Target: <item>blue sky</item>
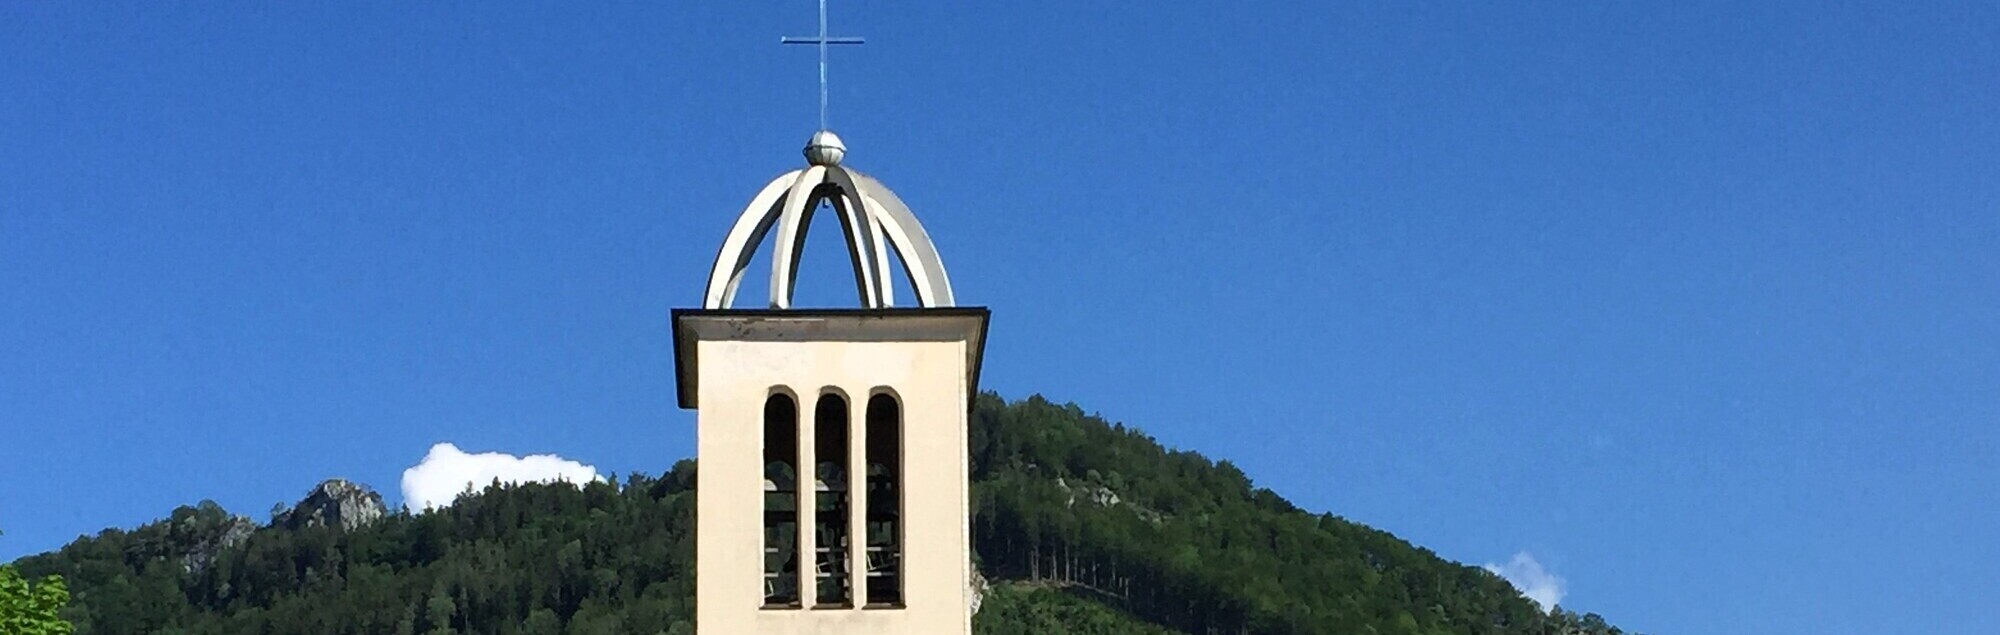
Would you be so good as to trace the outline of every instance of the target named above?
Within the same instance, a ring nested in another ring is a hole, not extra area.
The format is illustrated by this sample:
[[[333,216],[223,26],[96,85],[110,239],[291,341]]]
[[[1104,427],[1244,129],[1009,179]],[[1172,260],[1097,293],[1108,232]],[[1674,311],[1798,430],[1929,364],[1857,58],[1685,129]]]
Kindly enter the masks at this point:
[[[1477,6],[1295,3],[900,3],[834,0],[834,30],[870,43],[834,52],[832,118],[856,165],[898,189],[939,242],[961,301],[994,309],[985,385],[1013,398],[1041,392],[1147,429],[1165,442],[1229,460],[1297,503],[1382,527],[1458,561],[1503,563],[1524,550],[1567,583],[1564,604],[1652,633],[1993,633],[2000,625],[2000,221],[2000,9],[1991,3],[1483,3]],[[346,5],[10,3],[0,7],[0,561],[58,547],[81,533],[141,523],[207,497],[255,518],[327,477],[351,477],[396,497],[398,477],[438,441],[477,451],[560,454],[610,471],[658,473],[693,450],[691,415],[674,408],[667,311],[698,302],[702,279],[731,217],[765,179],[793,167],[816,118],[814,54],[775,41],[815,29],[809,1],[720,3]],[[845,302],[836,225],[822,223],[808,252],[802,304]]]

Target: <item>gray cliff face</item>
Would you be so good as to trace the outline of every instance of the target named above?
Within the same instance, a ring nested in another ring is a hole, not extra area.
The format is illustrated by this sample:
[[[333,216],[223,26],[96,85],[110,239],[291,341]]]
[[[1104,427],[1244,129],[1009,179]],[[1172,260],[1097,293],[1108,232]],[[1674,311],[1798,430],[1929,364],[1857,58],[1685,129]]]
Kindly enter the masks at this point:
[[[342,532],[351,531],[372,523],[386,515],[387,511],[380,495],[368,487],[342,479],[329,479],[316,486],[292,509],[282,513],[274,519],[273,525],[290,529],[321,526],[338,527]]]
[[[240,516],[230,516],[217,527],[195,538],[193,543],[181,556],[182,571],[186,573],[199,574],[207,570],[220,553],[236,548],[244,542],[260,527],[248,517]]]
[[[970,567],[971,575],[968,581],[968,607],[969,613],[976,616],[982,607],[984,598],[991,586],[988,579],[975,566]]]
[[[1080,497],[1094,506],[1099,507],[1114,507],[1119,505],[1123,500],[1108,487],[1087,483],[1075,486],[1070,485],[1065,479],[1058,477],[1056,481],[1057,486],[1067,493],[1066,507],[1074,507]]]
[[[1123,500],[1115,491],[1103,485],[1085,482],[1075,485],[1068,483],[1065,479],[1058,477],[1055,481],[1056,486],[1065,492],[1067,497],[1065,503],[1065,507],[1075,507],[1080,501],[1099,508],[1122,508],[1128,510],[1149,523],[1157,525],[1164,519],[1160,513]]]

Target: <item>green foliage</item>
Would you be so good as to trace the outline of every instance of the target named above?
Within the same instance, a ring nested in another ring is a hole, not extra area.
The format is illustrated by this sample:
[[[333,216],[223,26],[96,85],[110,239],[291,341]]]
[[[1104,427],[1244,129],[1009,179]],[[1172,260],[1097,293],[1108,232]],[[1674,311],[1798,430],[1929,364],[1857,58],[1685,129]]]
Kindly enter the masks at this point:
[[[62,578],[48,575],[32,586],[14,566],[0,566],[0,633],[11,635],[65,635],[73,632],[73,626],[59,614],[69,602],[70,597]]]
[[[22,560],[22,568],[67,575],[78,590],[73,611],[79,634],[143,632],[313,634],[550,633],[669,633],[692,620],[693,462],[685,461],[664,477],[570,485],[492,486],[444,510],[422,514],[397,513],[350,533],[327,527],[258,530],[231,548],[215,547],[236,520],[212,505],[177,509],[169,519],[131,531],[109,530],[51,553]],[[209,554],[205,566],[195,567],[197,553]]]
[[[1021,583],[1008,583],[994,586],[985,598],[981,611],[974,619],[974,631],[983,635],[1174,635],[1178,633],[1118,611],[1103,603],[1080,597],[1073,588],[1066,590],[1051,586]]]
[[[1078,591],[1151,622],[1190,633],[1451,633],[1455,634],[1546,633],[1559,626],[1503,580],[1485,570],[1447,561],[1384,532],[1328,515],[1309,515],[1269,490],[1257,487],[1228,461],[1213,462],[1195,452],[1169,450],[1140,432],[1037,397],[1006,406],[988,394],[975,407],[971,441],[975,502],[975,540],[983,571],[996,578],[1036,581]]]
[[[1140,432],[1037,397],[1009,405],[989,393],[974,404],[971,434],[975,557],[993,585],[974,626],[981,635],[1134,633],[1143,634],[1419,633],[1608,635],[1620,632],[1595,615],[1545,614],[1487,571],[1446,561],[1389,534],[1327,515],[1311,515],[1253,483],[1235,465],[1164,447]],[[494,485],[443,510],[421,514],[397,513],[351,533],[323,527],[244,530],[243,523],[211,503],[177,509],[169,518],[128,532],[114,529],[19,563],[24,572],[65,576],[77,593],[65,615],[80,633],[459,634],[693,633],[694,463],[684,460],[661,478],[640,475],[585,485]]]

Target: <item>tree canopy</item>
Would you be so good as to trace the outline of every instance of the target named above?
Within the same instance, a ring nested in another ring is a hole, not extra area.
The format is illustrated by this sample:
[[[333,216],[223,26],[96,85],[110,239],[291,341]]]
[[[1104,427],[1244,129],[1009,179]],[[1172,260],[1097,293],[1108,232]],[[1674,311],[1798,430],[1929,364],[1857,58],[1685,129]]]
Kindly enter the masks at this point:
[[[1329,514],[1304,512],[1228,463],[1165,447],[1138,430],[1036,397],[1009,404],[988,393],[974,403],[971,434],[975,559],[992,583],[974,627],[979,634],[1228,633],[1619,634],[1596,615],[1546,614],[1489,571],[1444,560],[1389,534]],[[76,592],[71,604],[50,603],[82,633],[488,633],[499,634],[692,633],[695,462],[684,459],[661,476],[630,475],[587,484],[492,485],[431,513],[395,513],[350,532],[327,526],[254,527],[209,502],[177,509],[168,518],[130,530],[111,529],[17,564],[30,575],[62,575]],[[56,597],[64,587],[44,581],[35,591]]]
[[[73,626],[59,615],[69,601],[69,594],[62,579],[56,576],[46,576],[32,586],[13,565],[0,566],[0,633],[11,635],[65,635],[73,632]]]

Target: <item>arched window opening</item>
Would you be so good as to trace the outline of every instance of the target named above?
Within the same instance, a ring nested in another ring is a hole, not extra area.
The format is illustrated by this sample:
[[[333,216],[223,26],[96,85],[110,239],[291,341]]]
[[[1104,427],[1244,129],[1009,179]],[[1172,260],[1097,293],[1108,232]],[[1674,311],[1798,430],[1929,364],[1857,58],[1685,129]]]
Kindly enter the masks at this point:
[[[816,607],[851,606],[853,596],[849,587],[849,475],[849,418],[847,400],[835,393],[820,396],[815,413],[815,497]]]
[[[798,407],[791,396],[779,393],[768,396],[765,407],[763,445],[764,475],[763,488],[764,528],[764,604],[766,608],[795,608],[800,606],[799,546],[798,516],[799,504],[796,466],[799,462]]]
[[[893,395],[877,394],[870,398],[866,412],[866,514],[866,599],[869,606],[892,607],[902,605],[902,511],[903,507],[902,480],[902,423],[899,403]]]

